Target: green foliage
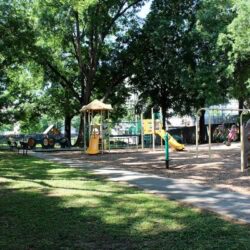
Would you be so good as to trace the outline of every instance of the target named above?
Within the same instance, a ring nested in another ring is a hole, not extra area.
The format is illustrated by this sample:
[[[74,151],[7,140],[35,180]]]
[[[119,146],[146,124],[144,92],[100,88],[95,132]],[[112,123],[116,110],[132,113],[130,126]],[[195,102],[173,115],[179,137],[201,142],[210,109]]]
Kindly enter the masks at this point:
[[[38,67],[31,63],[30,63],[16,65],[15,67],[8,67],[5,71],[5,76],[8,82],[4,82],[5,87],[0,96],[0,102],[3,102],[3,113],[1,117],[0,122],[9,123],[11,124],[18,120],[27,120],[39,118],[40,115],[43,110],[41,106],[39,105],[43,95],[42,87],[43,83],[43,72]]]
[[[152,9],[148,16],[141,35],[137,52],[139,54],[137,58],[137,67],[131,81],[137,88],[144,103],[150,97],[151,101],[148,104],[161,106],[165,115],[168,110],[173,109],[180,112],[188,112],[190,105],[185,105],[190,99],[186,94],[185,84],[189,77],[189,69],[184,64],[188,51],[185,51],[185,48],[189,32],[193,25],[193,20],[196,7],[193,1],[163,1],[154,1],[152,5]]]
[[[36,42],[34,39],[35,35],[28,18],[27,15],[25,2],[4,0],[0,2],[0,31],[1,35],[0,44],[0,111],[1,109],[0,123],[13,124],[16,120],[23,119],[32,113],[36,115],[38,111],[37,106],[37,102],[40,98],[41,94],[38,90],[40,90],[43,82],[43,74],[41,68],[31,60],[32,56],[32,44]]]
[[[202,106],[207,106],[220,103],[226,101],[227,95],[227,89],[229,82],[226,78],[225,73],[227,60],[225,55],[220,50],[217,45],[218,38],[222,32],[226,30],[227,26],[233,19],[234,15],[231,2],[227,0],[213,1],[215,0],[209,0],[205,1],[201,1],[197,10],[195,26],[192,33],[192,49],[194,56],[195,65],[194,72],[194,87],[193,91],[197,109]]]
[[[0,127],[0,133],[6,132],[9,131],[13,131],[14,127],[13,125],[7,124],[2,124]]]
[[[30,98],[31,93],[30,88],[33,83],[29,83],[26,90],[26,84],[19,85],[20,81],[24,80],[26,76],[19,77],[20,72],[11,73],[11,80],[4,69],[3,77],[6,83],[0,87],[2,102],[6,102],[10,95],[6,96],[7,81],[11,81],[13,87],[23,92],[22,100],[26,99],[26,104],[21,104],[19,99],[17,105],[13,106],[13,100],[9,100],[13,111],[18,107],[20,111],[19,119],[23,120],[24,125],[30,123],[30,119],[37,120],[41,114],[41,110],[49,115],[58,118],[63,116],[71,118],[79,114],[79,110],[83,104],[87,104],[92,99],[96,98],[107,100],[113,104],[123,103],[128,95],[127,86],[119,87],[132,72],[125,69],[131,65],[132,60],[126,53],[129,43],[133,40],[131,31],[137,27],[139,21],[135,14],[145,2],[141,0],[114,1],[110,0],[106,1],[90,0],[86,1],[72,0],[62,0],[57,2],[50,0],[43,1],[39,0],[31,1],[6,1],[1,2],[2,19],[0,29],[1,33],[4,34],[4,39],[0,44],[0,61],[3,65],[7,60],[9,66],[15,62],[19,64],[18,68],[29,61],[31,65],[35,61],[39,71],[42,66],[43,78],[42,94],[38,94],[38,99],[35,104]],[[14,53],[6,48],[15,48]],[[37,90],[36,83],[31,89]]]
[[[234,97],[241,101],[249,102],[250,96],[250,38],[250,0],[240,0],[235,2],[234,7],[235,17],[224,32],[220,34],[218,44],[223,51],[226,55],[228,60],[227,67],[227,76],[231,82],[229,89],[229,94]]]
[[[174,1],[158,0],[153,2],[151,12],[148,16],[141,35],[140,42],[136,73],[132,81],[140,93],[145,103],[149,96],[151,100],[148,104],[162,106],[165,111],[172,109],[176,112],[182,114],[187,114],[203,106],[215,104],[226,101],[227,96],[227,89],[230,83],[226,76],[227,58],[221,51],[217,44],[220,34],[226,31],[228,26],[232,21],[234,17],[233,5],[230,1],[224,0],[217,1],[213,0],[199,1],[190,0],[182,1]]]
[[[63,124],[63,120],[57,119],[56,118],[52,116],[52,117],[47,115],[41,114],[39,117],[39,119],[32,119],[32,116],[28,121],[26,120],[21,120],[20,124],[21,132],[22,133],[27,134],[31,134],[42,133],[51,125],[55,125],[59,130],[62,128]]]
[[[241,0],[235,2],[235,6],[234,7],[236,12],[236,16],[232,22],[228,27],[228,37],[229,41],[233,42],[232,45],[232,51],[230,54],[234,59],[235,60],[239,59],[244,60],[248,60],[250,56],[250,38],[249,40],[250,34],[250,1],[248,0]]]
[[[36,18],[36,28],[38,35],[37,45],[46,53],[40,62],[47,68],[47,75],[53,84],[58,83],[78,102],[78,106],[74,113],[78,113],[82,105],[89,102],[95,94],[102,98],[108,90],[110,93],[110,88],[114,87],[123,81],[127,77],[122,75],[121,66],[124,70],[124,63],[122,57],[123,52],[127,44],[121,39],[126,37],[126,29],[135,22],[135,18],[132,14],[131,9],[138,8],[143,1],[106,1],[101,3],[98,1],[89,1],[82,6],[80,1],[61,1],[60,4],[53,4],[53,1],[37,1],[34,11]],[[115,36],[115,43],[112,41]]]
[[[112,104],[115,109],[111,117],[116,120],[127,114],[124,104],[130,93],[136,89],[140,95],[137,111],[142,110],[142,105],[148,109],[155,105],[162,106],[165,115],[170,115],[170,110],[180,114],[192,113],[197,108],[226,101],[229,97],[234,97],[248,104],[250,94],[250,41],[250,5],[249,0],[186,0],[182,1],[158,0],[153,1],[151,10],[145,22],[139,19],[136,14],[147,0],[61,0],[57,1],[49,0],[19,1],[1,0],[0,5],[0,106],[1,113],[0,123],[11,123],[21,119],[23,129],[30,130],[30,126],[35,128],[44,114],[54,120],[60,120],[65,116],[69,121],[75,116],[79,116],[79,109],[85,104],[96,98]],[[78,126],[82,127],[82,119]]]
[[[58,85],[61,86],[59,95],[53,90],[49,92],[50,97],[63,106],[63,114],[67,117],[71,118],[78,114],[81,107],[95,98],[110,102],[114,105],[121,104],[125,100],[128,95],[128,90],[125,84],[125,79],[132,74],[131,69],[134,57],[130,58],[131,53],[127,52],[133,39],[133,34],[132,30],[138,26],[139,19],[134,14],[142,5],[146,1],[130,0],[124,1],[120,0],[96,1],[61,1],[57,3],[50,0],[45,1],[37,0],[33,7],[33,15],[34,25],[37,35],[36,45],[39,49],[37,51],[37,61],[43,66],[46,73],[46,77],[52,89],[58,89]]]

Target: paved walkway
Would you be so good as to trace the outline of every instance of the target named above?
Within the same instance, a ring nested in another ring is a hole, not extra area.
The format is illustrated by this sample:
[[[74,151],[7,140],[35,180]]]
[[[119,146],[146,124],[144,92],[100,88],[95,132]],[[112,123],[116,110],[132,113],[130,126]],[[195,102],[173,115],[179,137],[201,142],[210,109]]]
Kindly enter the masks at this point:
[[[90,171],[95,174],[105,176],[108,180],[120,182],[127,182],[128,184],[136,186],[152,193],[160,194],[170,199],[188,203],[200,208],[210,210],[227,217],[245,222],[250,223],[250,195],[245,195],[234,192],[222,191],[215,190],[210,187],[206,187],[198,184],[193,184],[184,179],[173,179],[150,174],[144,174],[116,168],[103,167],[92,164],[84,164],[84,161],[73,159],[64,159],[57,157],[50,156],[49,154],[38,153],[34,153],[35,156],[56,162],[65,164],[71,167],[78,167],[82,169]]]

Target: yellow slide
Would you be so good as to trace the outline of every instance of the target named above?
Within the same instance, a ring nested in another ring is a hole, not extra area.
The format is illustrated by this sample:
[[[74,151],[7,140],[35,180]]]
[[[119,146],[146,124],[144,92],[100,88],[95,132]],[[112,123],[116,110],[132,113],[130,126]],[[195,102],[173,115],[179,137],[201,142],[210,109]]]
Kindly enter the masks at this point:
[[[179,143],[168,133],[165,130],[161,129],[163,130],[159,130],[155,131],[157,135],[158,134],[162,139],[166,140],[165,139],[166,132],[168,135],[168,139],[169,145],[175,149],[181,151],[179,150],[183,150],[185,146],[184,145]]]
[[[98,154],[99,152],[99,140],[100,136],[98,135],[91,135],[90,140],[89,146],[86,153],[89,154]]]

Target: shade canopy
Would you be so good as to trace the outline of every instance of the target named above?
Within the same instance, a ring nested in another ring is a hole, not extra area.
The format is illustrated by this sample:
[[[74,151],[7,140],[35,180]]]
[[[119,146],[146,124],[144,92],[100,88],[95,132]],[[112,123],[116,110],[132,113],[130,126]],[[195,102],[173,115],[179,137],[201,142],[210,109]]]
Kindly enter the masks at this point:
[[[81,112],[98,111],[110,111],[112,110],[112,106],[109,104],[105,104],[102,102],[98,100],[95,100],[93,101],[87,105],[83,106],[80,111]]]

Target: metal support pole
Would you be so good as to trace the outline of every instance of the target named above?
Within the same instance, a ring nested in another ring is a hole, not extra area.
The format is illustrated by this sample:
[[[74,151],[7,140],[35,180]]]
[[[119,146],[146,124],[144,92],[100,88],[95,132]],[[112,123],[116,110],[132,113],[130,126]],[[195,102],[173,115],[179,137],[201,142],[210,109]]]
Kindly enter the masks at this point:
[[[138,117],[139,116],[135,115],[135,124],[136,130],[135,128],[136,138],[135,139],[137,151],[138,151],[138,143],[139,145],[138,140]]]
[[[241,172],[244,172],[245,166],[245,152],[244,137],[244,127],[242,123],[242,118],[241,116],[240,127],[240,136],[241,140],[240,138],[241,142]]]
[[[104,143],[103,128],[103,112],[101,109],[101,119],[100,124],[101,122],[100,126],[100,130],[101,144],[101,149],[103,155],[104,147]]]
[[[108,112],[108,127],[107,125],[108,133],[108,147],[110,153],[110,129],[109,116],[109,110]]]
[[[86,153],[87,148],[87,144],[86,137],[87,136],[86,129],[86,112],[84,112],[84,118],[83,116],[84,122],[84,133],[83,131],[84,139],[84,150]]]
[[[153,150],[154,152],[155,150],[155,133],[154,118],[154,108],[151,108],[151,113],[152,127],[152,142],[153,146],[152,144]]]
[[[93,116],[94,111],[91,111],[91,122],[94,126],[93,121],[93,120],[94,114]]]
[[[144,148],[144,134],[143,119],[143,113],[141,113],[141,143],[142,151]]]
[[[196,118],[196,158],[198,158],[198,153],[199,139],[199,135],[198,131],[199,125],[199,115],[197,115]]]
[[[90,117],[90,111],[88,111],[88,136],[89,134],[88,142],[90,142],[91,130]]]
[[[165,137],[165,159],[166,169],[169,169],[169,144],[168,139],[168,135],[166,132]]]
[[[241,134],[242,134],[242,118],[243,114],[248,113],[250,112],[250,109],[239,109],[221,108],[202,108],[197,111],[196,128],[196,158],[198,158],[198,130],[199,118],[199,114],[202,110],[207,111],[215,110],[228,111],[242,111],[240,118],[240,120]],[[241,157],[243,152],[242,151],[244,148],[243,144],[243,140],[242,135],[241,135]],[[211,142],[210,142],[209,141],[209,150],[209,155],[211,155]],[[244,167],[243,163],[241,158],[241,171],[244,171],[243,167]],[[211,140],[211,128],[209,128],[210,133],[209,140],[210,141]],[[211,126],[211,122],[211,120],[210,120],[209,124],[210,124],[209,126]],[[210,117],[210,112],[209,114],[209,119],[212,119]]]
[[[160,124],[161,126],[160,128],[162,131],[163,127],[162,129],[163,125],[163,120],[162,109],[160,106]],[[161,151],[163,148],[163,141],[162,137],[160,137],[161,145]]]

